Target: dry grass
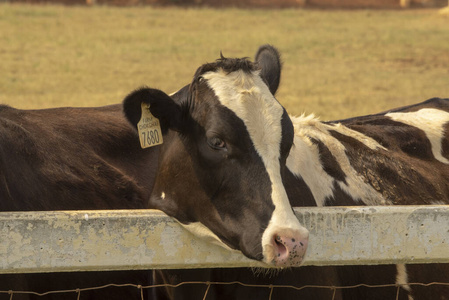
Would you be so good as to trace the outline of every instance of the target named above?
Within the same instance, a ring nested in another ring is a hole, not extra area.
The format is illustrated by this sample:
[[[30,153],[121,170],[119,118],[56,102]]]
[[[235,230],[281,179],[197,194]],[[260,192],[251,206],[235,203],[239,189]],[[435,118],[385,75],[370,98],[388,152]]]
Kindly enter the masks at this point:
[[[315,112],[324,119],[336,119],[381,111],[389,108],[418,102],[434,96],[449,97],[449,18],[438,15],[437,10],[352,10],[348,11],[328,10],[228,10],[136,7],[91,7],[37,6],[0,4],[0,102],[23,108],[40,108],[56,106],[94,106],[120,102],[127,93],[143,84],[159,88],[169,93],[174,91],[190,81],[196,68],[203,63],[216,60],[221,49],[225,56],[252,56],[260,44],[272,43],[282,51],[284,63],[283,80],[277,97],[292,114]]]

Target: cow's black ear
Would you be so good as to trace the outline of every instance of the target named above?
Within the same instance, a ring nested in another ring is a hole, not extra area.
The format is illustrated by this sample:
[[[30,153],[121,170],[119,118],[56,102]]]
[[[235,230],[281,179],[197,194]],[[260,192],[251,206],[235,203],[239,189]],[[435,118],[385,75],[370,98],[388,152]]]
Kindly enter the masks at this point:
[[[181,127],[181,108],[172,98],[165,93],[157,89],[145,88],[141,88],[129,94],[123,101],[123,109],[126,117],[135,128],[140,120],[142,115],[142,103],[148,104],[151,113],[154,117],[158,118],[161,126],[162,132],[164,135],[168,129],[179,131]]]
[[[261,69],[261,76],[267,84],[272,94],[274,95],[279,87],[282,65],[279,52],[276,48],[268,44],[260,46],[255,56],[255,60],[258,64]]]

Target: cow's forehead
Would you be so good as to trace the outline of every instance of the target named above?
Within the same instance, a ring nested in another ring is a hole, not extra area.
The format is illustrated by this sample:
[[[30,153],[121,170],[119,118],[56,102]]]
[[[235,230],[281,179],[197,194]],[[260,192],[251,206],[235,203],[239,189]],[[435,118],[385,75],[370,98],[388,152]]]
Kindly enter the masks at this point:
[[[206,80],[208,85],[214,92],[221,104],[235,113],[244,123],[254,145],[254,146],[266,165],[272,160],[279,158],[279,152],[282,135],[281,121],[284,109],[274,97],[269,90],[267,86],[261,78],[258,71],[246,72],[240,70],[229,73],[219,69],[217,71],[204,73],[202,76]]]

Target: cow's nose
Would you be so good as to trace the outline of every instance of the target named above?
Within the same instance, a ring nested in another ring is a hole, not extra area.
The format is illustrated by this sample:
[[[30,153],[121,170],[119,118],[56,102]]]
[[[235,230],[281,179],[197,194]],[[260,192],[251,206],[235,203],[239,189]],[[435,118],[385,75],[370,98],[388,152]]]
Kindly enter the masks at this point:
[[[302,263],[307,250],[308,242],[308,233],[305,237],[304,234],[293,234],[291,233],[286,235],[279,233],[274,236],[272,242],[275,250],[274,257],[274,261],[275,265],[279,267],[288,266],[298,266]]]

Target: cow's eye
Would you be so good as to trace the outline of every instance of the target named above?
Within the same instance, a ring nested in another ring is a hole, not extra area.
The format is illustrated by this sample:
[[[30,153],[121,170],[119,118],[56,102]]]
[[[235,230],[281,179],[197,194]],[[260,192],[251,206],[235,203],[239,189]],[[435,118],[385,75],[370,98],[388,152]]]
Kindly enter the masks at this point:
[[[226,149],[226,143],[221,139],[217,137],[211,137],[213,138],[209,138],[208,141],[209,146],[213,148],[213,149],[222,150]]]

